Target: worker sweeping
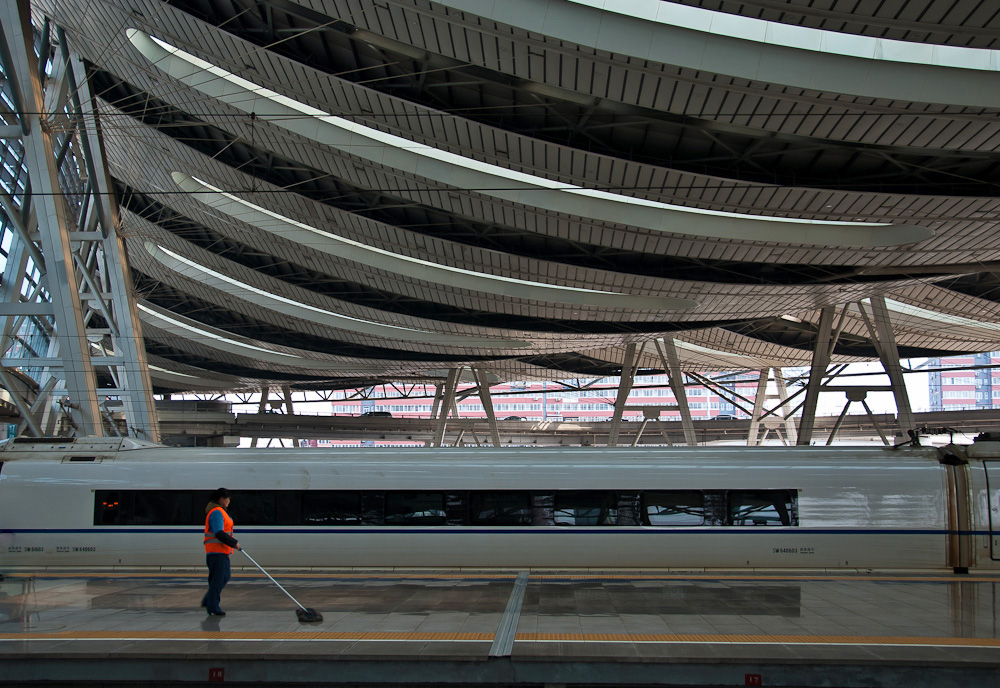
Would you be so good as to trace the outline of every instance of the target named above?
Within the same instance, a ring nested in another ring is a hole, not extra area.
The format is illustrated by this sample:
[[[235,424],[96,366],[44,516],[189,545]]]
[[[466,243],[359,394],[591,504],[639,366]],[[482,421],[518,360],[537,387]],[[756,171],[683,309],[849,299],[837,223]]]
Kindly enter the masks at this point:
[[[205,608],[209,616],[223,616],[227,615],[220,607],[221,593],[231,576],[230,555],[234,549],[241,550],[239,543],[233,536],[234,523],[227,510],[231,501],[230,492],[225,488],[218,488],[210,496],[206,511],[204,542],[208,572],[209,589],[202,599],[201,606]]]

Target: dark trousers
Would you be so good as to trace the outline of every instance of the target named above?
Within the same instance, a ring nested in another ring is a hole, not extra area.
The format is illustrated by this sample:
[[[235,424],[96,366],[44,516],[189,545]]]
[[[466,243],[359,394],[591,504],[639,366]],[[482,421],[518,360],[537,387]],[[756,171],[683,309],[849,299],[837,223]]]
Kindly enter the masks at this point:
[[[206,558],[209,573],[208,578],[209,588],[202,601],[202,605],[206,607],[208,612],[212,613],[221,611],[220,606],[221,593],[231,576],[230,560],[229,555],[220,553],[207,553]]]

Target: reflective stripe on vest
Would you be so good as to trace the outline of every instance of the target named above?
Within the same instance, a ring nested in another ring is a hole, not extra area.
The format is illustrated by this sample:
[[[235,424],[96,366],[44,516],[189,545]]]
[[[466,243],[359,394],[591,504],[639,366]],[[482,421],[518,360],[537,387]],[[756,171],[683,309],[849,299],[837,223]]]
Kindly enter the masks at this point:
[[[209,524],[212,513],[218,510],[222,513],[224,523],[222,531],[232,536],[234,529],[234,522],[223,507],[216,507],[206,515],[204,544],[206,553],[215,553],[232,554],[233,548],[220,542],[214,535],[210,528]]]

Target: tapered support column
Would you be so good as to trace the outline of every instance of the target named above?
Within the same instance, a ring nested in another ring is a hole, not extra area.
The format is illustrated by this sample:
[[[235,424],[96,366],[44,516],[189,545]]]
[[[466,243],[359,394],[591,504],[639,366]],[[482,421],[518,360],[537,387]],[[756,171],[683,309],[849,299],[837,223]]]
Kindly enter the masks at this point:
[[[797,443],[798,432],[796,425],[796,420],[790,407],[791,397],[788,392],[788,387],[783,372],[780,368],[774,368],[773,371],[778,390],[779,408],[778,415],[782,417],[787,443],[794,445]]]
[[[263,386],[261,389],[261,395],[258,407],[257,414],[260,415],[265,414],[268,408],[269,390],[269,386]],[[254,448],[258,446],[258,437],[251,438],[251,448]]]
[[[821,310],[818,335],[814,348],[809,380],[803,407],[797,442],[800,445],[809,445],[812,440],[820,391],[832,357],[834,308],[828,307]]]
[[[287,415],[291,416],[295,415],[291,389],[289,385],[284,385],[282,388],[285,411]],[[301,438],[297,437],[291,437],[290,439],[293,447],[297,447],[301,446]]]
[[[879,296],[870,298],[872,313],[873,325],[869,325],[873,332],[883,367],[889,379],[897,409],[897,423],[904,434],[916,427],[904,379],[896,343],[884,297]],[[863,308],[862,304],[858,306]]]
[[[748,435],[748,446],[760,446],[773,429],[785,444],[796,444],[798,434],[795,424],[795,419],[789,407],[790,398],[784,377],[780,368],[761,368]],[[777,404],[769,410],[765,410],[768,400],[777,400]],[[769,392],[769,384],[773,380],[777,393]],[[765,427],[762,435],[760,431],[761,426]],[[783,435],[779,428],[785,429]]]
[[[663,346],[661,350],[660,341],[655,342],[657,350],[668,376],[669,384],[676,401],[681,418],[685,442],[689,446],[697,446],[697,440],[686,392],[682,371],[674,340],[665,338],[661,341]]]
[[[492,441],[494,447],[500,447],[500,440],[496,417],[489,386],[487,370],[481,368],[474,368],[473,372],[476,379],[478,389],[479,397],[487,417],[489,427]]]
[[[621,370],[620,384],[617,393],[612,422],[609,434],[608,446],[617,446],[621,420],[633,382],[637,366],[637,362],[641,356],[641,349],[638,357],[636,353],[636,344],[630,343],[626,348]]]
[[[448,416],[455,402],[458,381],[461,368],[453,368],[449,370],[440,407],[440,414],[438,420],[438,424],[430,446],[438,447],[442,446],[446,430]]]

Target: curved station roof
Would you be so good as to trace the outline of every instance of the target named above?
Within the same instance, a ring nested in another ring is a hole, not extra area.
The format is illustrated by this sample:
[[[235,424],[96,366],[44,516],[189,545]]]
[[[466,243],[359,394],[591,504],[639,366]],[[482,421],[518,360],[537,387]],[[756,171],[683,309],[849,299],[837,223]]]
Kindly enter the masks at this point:
[[[481,366],[500,379],[617,375],[626,344],[673,337],[684,368],[698,370],[810,364],[821,308],[840,307],[834,363],[877,358],[863,301],[884,295],[902,358],[1000,349],[1000,233],[996,232],[1000,131],[1000,14],[981,2],[801,0],[380,0],[35,0],[34,10],[61,25],[89,68],[133,274],[153,381],[158,390],[239,389],[273,382],[299,388],[327,388],[425,376],[459,366]],[[661,358],[648,346],[639,368],[661,370]]]

